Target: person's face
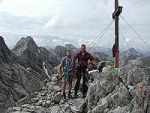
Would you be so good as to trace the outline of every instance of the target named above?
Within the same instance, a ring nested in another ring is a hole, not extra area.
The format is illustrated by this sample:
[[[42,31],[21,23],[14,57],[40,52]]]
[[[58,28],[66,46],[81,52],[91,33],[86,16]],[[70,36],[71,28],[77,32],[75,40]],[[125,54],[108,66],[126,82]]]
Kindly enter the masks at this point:
[[[66,55],[68,56],[66,57],[71,57],[72,53],[67,51]]]
[[[81,46],[81,51],[84,51],[82,52],[86,51],[86,47],[85,46]]]

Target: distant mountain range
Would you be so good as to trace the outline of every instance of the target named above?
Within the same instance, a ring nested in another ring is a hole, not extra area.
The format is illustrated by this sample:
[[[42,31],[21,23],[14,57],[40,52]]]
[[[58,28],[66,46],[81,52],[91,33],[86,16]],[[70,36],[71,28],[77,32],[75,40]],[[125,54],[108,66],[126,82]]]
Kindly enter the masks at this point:
[[[102,47],[97,46],[93,47],[90,51],[91,53],[98,52],[102,52],[108,55],[108,57],[112,59],[112,48]],[[134,47],[130,48],[130,50],[122,48],[120,48],[120,55],[125,51],[130,51],[128,52],[132,51],[132,49],[136,50],[137,52],[143,55],[143,57],[145,57],[150,56],[150,50],[141,49],[133,48]],[[77,48],[76,46],[69,44],[64,45],[66,46],[61,46],[66,48],[68,47],[71,48],[78,50],[79,50],[80,47]],[[51,50],[55,48],[56,47],[45,47],[49,50]],[[89,49],[88,47],[87,50]],[[72,47],[69,47],[70,46]]]

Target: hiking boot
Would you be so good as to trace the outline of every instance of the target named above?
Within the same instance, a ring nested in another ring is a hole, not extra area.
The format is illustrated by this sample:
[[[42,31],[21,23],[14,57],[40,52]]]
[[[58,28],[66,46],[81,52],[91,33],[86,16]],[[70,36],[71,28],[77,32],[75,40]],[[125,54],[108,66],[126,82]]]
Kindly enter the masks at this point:
[[[82,94],[82,98],[86,98],[86,94]]]
[[[63,96],[63,99],[66,99],[66,96]]]
[[[63,99],[66,99],[66,95],[64,91],[63,94]]]
[[[72,99],[72,95],[71,94],[67,96],[69,97],[67,98]]]
[[[71,91],[69,91],[68,94],[68,98],[71,99],[72,99]]]
[[[74,98],[77,98],[78,97],[77,93],[74,93]]]
[[[75,100],[78,96],[77,94],[74,94],[74,95]]]

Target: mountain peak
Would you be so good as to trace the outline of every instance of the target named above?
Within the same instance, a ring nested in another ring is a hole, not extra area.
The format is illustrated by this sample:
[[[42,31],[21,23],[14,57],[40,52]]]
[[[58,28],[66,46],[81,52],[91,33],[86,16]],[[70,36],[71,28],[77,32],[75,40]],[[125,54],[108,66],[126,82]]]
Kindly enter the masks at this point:
[[[130,49],[124,52],[127,54],[136,55],[141,56],[142,54],[136,50],[136,49],[132,47],[133,48],[128,48]]]
[[[134,48],[133,47],[131,48],[130,49],[123,52],[122,53],[120,56],[120,64],[123,66],[128,64],[130,62],[128,61],[134,60],[138,58],[143,57],[143,55]]]
[[[32,40],[34,39],[30,36],[27,36],[26,39],[28,40]]]
[[[65,48],[70,49],[78,49],[76,47],[71,44],[67,44],[66,43]]]
[[[1,35],[0,38],[0,62],[7,62],[11,61],[14,57],[12,53],[5,43],[4,39]]]
[[[7,45],[6,45],[3,37],[1,35],[0,37],[0,49],[5,48],[6,49],[7,48],[8,49]]]
[[[131,52],[136,53],[138,52],[134,49],[136,48],[134,48],[133,47],[129,49]]]
[[[20,39],[12,50],[15,54],[20,56],[26,49],[30,49],[34,51],[38,51],[38,47],[36,43],[35,42],[32,37],[29,36],[25,37],[27,38],[23,37]]]

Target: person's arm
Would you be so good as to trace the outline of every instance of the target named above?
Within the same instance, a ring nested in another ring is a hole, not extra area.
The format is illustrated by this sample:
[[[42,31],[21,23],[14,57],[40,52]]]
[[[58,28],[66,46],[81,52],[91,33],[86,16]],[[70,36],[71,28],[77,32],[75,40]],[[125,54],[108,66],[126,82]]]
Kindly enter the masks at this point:
[[[80,53],[76,53],[73,58],[74,63],[78,57],[78,54]]]
[[[76,53],[73,58],[73,68],[75,68],[76,60],[78,59],[79,53]]]
[[[95,56],[94,58],[89,52],[89,56],[88,60],[92,61],[95,60]]]
[[[58,66],[58,74],[61,74],[62,67],[61,64]]]
[[[58,69],[59,79],[61,79],[62,75],[62,70],[63,64],[63,60],[62,58],[60,65],[59,64]]]

